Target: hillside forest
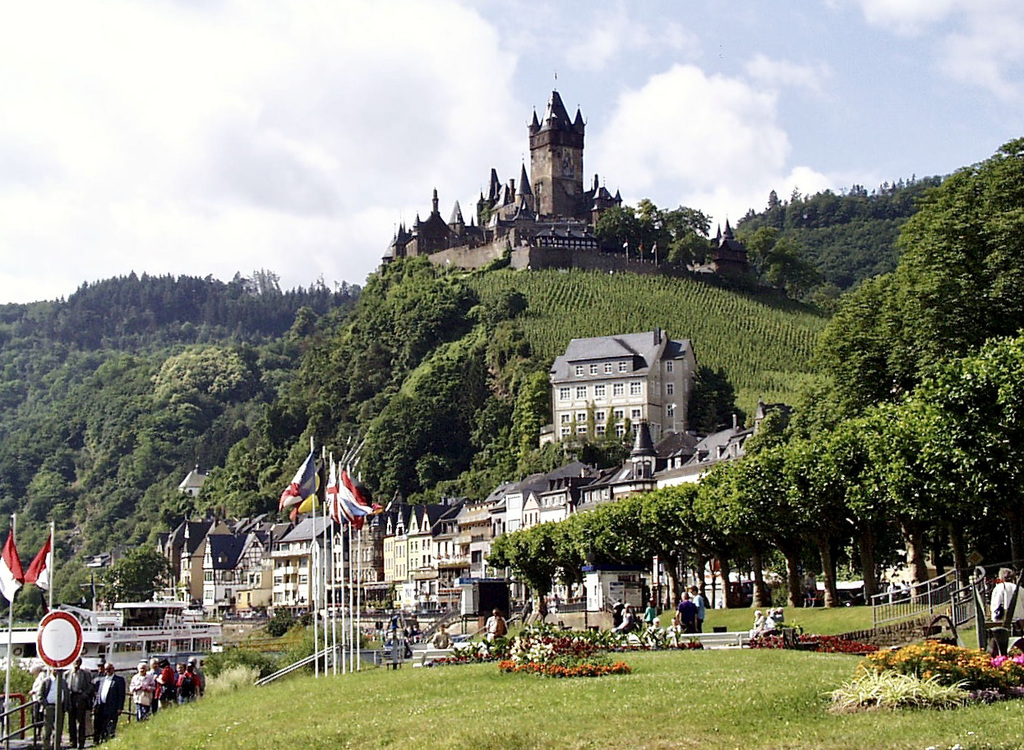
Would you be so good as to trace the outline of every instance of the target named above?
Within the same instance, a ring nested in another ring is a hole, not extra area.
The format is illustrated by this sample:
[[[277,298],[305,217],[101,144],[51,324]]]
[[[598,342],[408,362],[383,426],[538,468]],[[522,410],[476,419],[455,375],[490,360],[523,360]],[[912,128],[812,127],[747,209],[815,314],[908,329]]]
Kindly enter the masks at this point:
[[[824,574],[860,567],[856,525],[845,521],[820,532],[816,523],[844,517],[855,497],[889,519],[897,502],[909,509],[904,534],[932,552],[1004,544],[991,525],[963,524],[962,538],[950,539],[947,506],[964,510],[955,518],[988,517],[1019,533],[1007,471],[980,479],[980,457],[967,468],[968,449],[1003,440],[1004,413],[990,413],[992,433],[966,429],[955,462],[930,437],[954,435],[948,408],[964,369],[1015,356],[1015,342],[989,339],[1015,335],[1021,322],[1019,220],[1010,208],[1021,203],[1022,143],[1012,142],[989,160],[944,179],[904,182],[867,194],[792,196],[744,218],[735,231],[751,248],[758,279],[744,284],[678,278],[572,272],[517,272],[499,267],[471,273],[440,273],[422,258],[395,263],[370,276],[364,286],[281,291],[271,271],[231,280],[131,276],[85,285],[66,300],[0,307],[0,500],[6,513],[18,512],[22,556],[41,545],[50,519],[57,523],[58,599],[77,602],[90,579],[87,558],[152,541],[187,515],[276,513],[277,497],[308,450],[309,438],[339,451],[353,440],[366,440],[360,471],[376,498],[428,502],[444,496],[485,497],[497,484],[577,458],[604,467],[620,461],[629,448],[611,439],[537,449],[538,429],[550,420],[547,369],[571,338],[663,328],[671,337],[691,339],[700,365],[691,427],[705,433],[751,413],[759,398],[796,405],[794,420],[770,430],[750,457],[713,482],[719,499],[745,511],[712,513],[733,525],[712,530],[731,545],[712,548],[686,532],[677,555],[717,554],[737,562],[758,555],[774,566],[825,566]],[[769,515],[801,541],[787,557],[782,532],[748,526],[760,492],[774,504],[809,490],[791,456],[823,455],[820,445],[851,433],[860,441],[878,440],[855,455],[904,456],[901,472],[876,476],[845,470],[843,491],[830,486],[829,504]],[[194,464],[210,473],[196,500],[177,493],[176,486]],[[901,542],[889,532],[871,548],[877,561],[891,557]],[[665,217],[649,203],[633,217],[662,231]],[[793,483],[767,490],[749,478],[759,474]],[[17,605],[29,612],[40,599],[24,595]],[[991,367],[994,388],[1013,385]],[[600,553],[620,560],[626,553],[607,549]],[[685,512],[699,513],[692,497]]]

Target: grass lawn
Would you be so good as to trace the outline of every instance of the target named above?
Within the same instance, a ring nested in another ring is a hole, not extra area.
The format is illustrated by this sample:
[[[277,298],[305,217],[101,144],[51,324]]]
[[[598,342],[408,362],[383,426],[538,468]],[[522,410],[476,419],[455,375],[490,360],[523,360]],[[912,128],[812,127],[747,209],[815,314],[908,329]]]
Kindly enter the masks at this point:
[[[949,711],[926,710],[838,715],[829,712],[825,694],[851,677],[858,657],[791,651],[746,649],[623,654],[634,671],[628,676],[566,680],[499,673],[495,664],[398,670],[371,669],[358,674],[327,678],[297,677],[263,688],[246,689],[162,712],[145,724],[127,726],[110,748],[165,747],[190,750],[367,747],[471,749],[490,748],[745,748],[914,748],[1010,749],[1020,747],[1020,727],[1024,722],[1024,700]]]
[[[853,606],[832,608],[794,608],[784,607],[785,623],[789,625],[798,625],[803,627],[805,633],[831,635],[872,628],[872,609],[866,606]],[[754,608],[747,609],[728,609],[708,610],[703,630],[708,633],[714,626],[724,626],[730,631],[750,630],[754,620]],[[672,614],[668,612],[667,619],[662,620],[664,624],[670,624]]]

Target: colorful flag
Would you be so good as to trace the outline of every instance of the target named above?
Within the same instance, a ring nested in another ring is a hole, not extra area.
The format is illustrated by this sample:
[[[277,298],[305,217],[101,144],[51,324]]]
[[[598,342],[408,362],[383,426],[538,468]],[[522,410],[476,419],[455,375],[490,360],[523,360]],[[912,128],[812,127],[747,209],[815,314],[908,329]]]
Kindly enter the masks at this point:
[[[336,465],[332,459],[330,464],[329,475],[325,492],[326,501],[329,515],[336,523],[343,523],[343,517],[340,511],[338,493],[339,488],[337,478]]]
[[[314,453],[312,450],[298,470],[289,486],[282,492],[279,503],[279,510],[282,511],[300,505],[310,497],[315,497],[319,480]]]
[[[33,583],[43,590],[49,590],[51,582],[52,554],[52,535],[50,535],[39,552],[32,561],[24,577],[24,583]]]
[[[4,546],[0,560],[0,592],[8,601],[13,603],[14,596],[25,580],[21,563],[15,545],[13,528]]]
[[[343,470],[342,475],[343,481],[338,485],[337,506],[340,517],[350,524],[357,530],[362,528],[364,524],[364,517],[372,513],[371,507],[361,504],[356,498],[344,480],[349,475]]]
[[[375,503],[370,500],[364,487],[357,481],[353,480],[347,470],[342,470],[342,483],[348,490],[352,498],[356,503],[369,509],[374,514],[382,513],[383,509],[380,505]]]

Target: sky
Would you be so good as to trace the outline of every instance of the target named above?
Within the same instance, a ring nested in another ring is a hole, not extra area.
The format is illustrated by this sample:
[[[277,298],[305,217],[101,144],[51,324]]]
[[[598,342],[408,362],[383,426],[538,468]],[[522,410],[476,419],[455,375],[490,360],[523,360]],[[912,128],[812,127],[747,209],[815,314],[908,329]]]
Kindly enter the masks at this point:
[[[527,125],[557,89],[571,115],[579,107],[587,123],[583,170],[633,205],[646,197],[662,208],[693,207],[711,215],[713,228],[765,207],[771,189],[782,197],[943,174],[983,161],[1024,131],[1024,4],[1017,0],[804,0],[777,4],[754,0],[562,0],[558,2],[469,0],[39,0],[6,4],[0,15],[0,304],[66,298],[83,284],[129,274],[211,276],[225,281],[263,269],[279,274],[282,289],[364,282],[378,266],[399,224],[428,217],[435,188],[445,220],[458,200],[468,220],[493,168],[504,183],[529,159]]]

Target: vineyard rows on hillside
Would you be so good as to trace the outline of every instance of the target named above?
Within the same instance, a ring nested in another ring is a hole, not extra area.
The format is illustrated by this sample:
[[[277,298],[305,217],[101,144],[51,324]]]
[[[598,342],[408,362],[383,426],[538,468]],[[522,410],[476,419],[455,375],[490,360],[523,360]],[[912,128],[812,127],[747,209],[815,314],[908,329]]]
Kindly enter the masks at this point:
[[[534,353],[550,361],[563,352],[571,339],[643,331],[661,327],[671,338],[691,340],[699,364],[724,370],[736,390],[738,406],[750,413],[758,399],[792,402],[799,386],[811,370],[809,362],[818,335],[826,319],[794,306],[777,305],[690,279],[573,271],[503,271],[470,276],[468,280],[484,301],[508,290],[520,291],[530,302],[522,324]]]

